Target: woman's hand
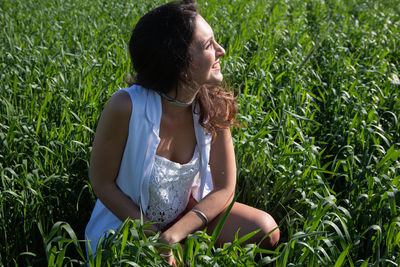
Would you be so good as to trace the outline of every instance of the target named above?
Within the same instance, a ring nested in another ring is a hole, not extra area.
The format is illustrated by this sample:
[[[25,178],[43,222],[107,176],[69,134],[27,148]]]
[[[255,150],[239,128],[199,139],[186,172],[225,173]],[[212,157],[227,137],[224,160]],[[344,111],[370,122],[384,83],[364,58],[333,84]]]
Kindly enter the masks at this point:
[[[164,250],[160,252],[160,256],[170,265],[175,267],[176,265],[177,267],[177,264],[174,256],[171,249],[167,249],[169,250]]]
[[[171,249],[160,249],[160,255],[169,265],[173,266],[177,266],[177,264],[175,258]],[[163,232],[160,236],[159,240],[158,241],[169,246],[173,245],[175,243],[173,237]]]

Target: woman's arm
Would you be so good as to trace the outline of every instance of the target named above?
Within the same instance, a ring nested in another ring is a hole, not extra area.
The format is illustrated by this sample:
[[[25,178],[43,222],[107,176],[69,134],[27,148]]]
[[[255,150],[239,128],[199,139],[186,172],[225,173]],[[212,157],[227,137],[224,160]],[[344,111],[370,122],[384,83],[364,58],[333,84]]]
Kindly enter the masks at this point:
[[[128,134],[130,117],[132,108],[132,104],[128,92],[120,91],[113,95],[102,112],[97,128],[93,145],[90,161],[89,176],[92,187],[95,194],[108,209],[122,221],[128,218],[140,219],[141,215],[140,210],[127,195],[123,193],[117,185],[115,181],[118,174]],[[156,231],[156,227],[151,227],[152,230]],[[144,220],[147,221],[149,220],[143,216]]]
[[[217,132],[214,142],[211,144],[210,159],[210,166],[214,189],[194,207],[203,212],[207,217],[210,222],[212,220],[218,215],[230,204],[234,196],[236,181],[236,168],[235,157],[230,129],[225,129]],[[163,242],[170,244],[178,242],[187,237],[187,235],[199,229],[203,226],[203,220],[194,212],[189,212],[184,216],[171,227],[161,234],[161,238]]]

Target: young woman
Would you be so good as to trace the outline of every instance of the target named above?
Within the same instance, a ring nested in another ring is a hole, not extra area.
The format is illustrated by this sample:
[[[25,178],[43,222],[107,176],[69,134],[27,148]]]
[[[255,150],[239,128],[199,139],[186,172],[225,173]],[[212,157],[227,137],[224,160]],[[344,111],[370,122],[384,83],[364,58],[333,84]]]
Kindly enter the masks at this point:
[[[90,181],[98,199],[85,232],[93,250],[105,230],[118,228],[125,219],[143,217],[145,221],[154,221],[151,230],[162,231],[160,241],[169,244],[179,242],[195,231],[207,227],[207,231],[211,233],[234,197],[236,178],[235,156],[230,129],[238,108],[231,94],[224,91],[219,86],[223,78],[220,68],[220,59],[226,52],[216,41],[211,27],[199,14],[192,0],[165,4],[144,15],[135,26],[129,44],[130,55],[136,74],[134,84],[130,87],[116,92],[110,99],[101,115],[96,132],[90,163]],[[273,218],[263,211],[235,202],[218,239],[219,245],[232,240],[239,229],[239,237],[260,228],[262,230],[247,242],[257,242],[278,226]],[[279,230],[275,229],[263,242],[263,246],[271,248],[279,242]],[[169,252],[162,252],[168,263],[174,264]]]

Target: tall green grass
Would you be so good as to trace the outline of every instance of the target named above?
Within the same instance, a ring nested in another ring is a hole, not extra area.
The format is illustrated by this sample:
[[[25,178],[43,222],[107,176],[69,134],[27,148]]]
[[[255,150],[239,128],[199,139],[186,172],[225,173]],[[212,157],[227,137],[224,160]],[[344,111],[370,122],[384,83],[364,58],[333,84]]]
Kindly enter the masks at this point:
[[[275,251],[264,251],[256,246],[242,246],[240,238],[222,248],[212,248],[213,238],[201,233],[192,236],[174,249],[174,253],[193,265],[232,265],[261,266],[270,262],[278,266],[398,266],[400,246],[400,195],[398,191],[400,176],[399,73],[400,59],[400,0],[330,1],[300,0],[230,1],[201,0],[199,4],[200,11],[213,28],[217,39],[228,51],[221,65],[226,79],[236,91],[240,112],[239,119],[245,127],[232,129],[238,168],[237,200],[266,210],[275,217],[281,229],[281,242]],[[141,15],[165,1],[62,1],[58,0],[24,1],[2,0],[0,5],[0,261],[5,265],[50,265],[83,264],[85,260],[83,233],[95,200],[88,178],[88,162],[96,124],[100,113],[110,95],[118,89],[126,86],[125,79],[131,70],[126,48],[132,27]],[[140,225],[134,222],[135,228],[128,223],[104,241],[103,260],[122,264],[156,265],[163,264],[156,250],[156,236],[147,238]],[[91,265],[99,264],[101,259],[91,259]]]

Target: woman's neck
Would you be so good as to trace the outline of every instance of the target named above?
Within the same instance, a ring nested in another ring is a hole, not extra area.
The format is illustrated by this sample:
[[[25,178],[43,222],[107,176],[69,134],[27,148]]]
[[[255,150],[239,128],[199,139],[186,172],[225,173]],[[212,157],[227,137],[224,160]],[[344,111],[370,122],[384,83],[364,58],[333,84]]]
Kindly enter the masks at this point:
[[[186,106],[187,107],[178,106],[173,103],[170,102],[163,98],[161,98],[162,109],[162,113],[163,115],[175,120],[179,120],[186,116],[190,113],[192,113],[192,105]]]
[[[187,107],[191,105],[193,101],[194,100],[192,100],[188,102],[184,102],[179,100],[175,98],[173,98],[166,94],[161,92],[159,92],[160,95],[163,99],[164,100],[173,105],[180,107]]]
[[[199,90],[198,88],[194,88],[194,86],[184,85],[180,85],[176,90],[172,90],[166,94],[166,100],[176,100],[175,104],[178,103],[177,105],[180,106],[185,106],[184,104],[184,103],[188,104],[186,106],[190,106],[190,105],[194,100]],[[170,102],[174,104],[174,101],[168,101]]]

